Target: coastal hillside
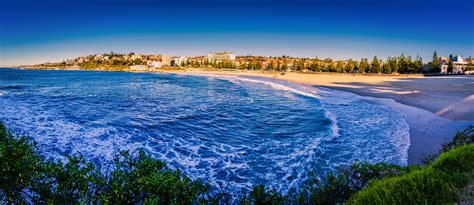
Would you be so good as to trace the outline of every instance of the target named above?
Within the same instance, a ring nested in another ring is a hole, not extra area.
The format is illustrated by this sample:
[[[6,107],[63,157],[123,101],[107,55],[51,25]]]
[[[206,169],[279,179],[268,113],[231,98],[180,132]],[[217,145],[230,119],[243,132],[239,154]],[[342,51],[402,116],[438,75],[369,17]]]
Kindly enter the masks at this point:
[[[243,55],[237,56],[232,52],[211,52],[206,56],[202,55],[194,56],[169,56],[165,54],[138,54],[133,52],[127,53],[118,53],[114,52],[99,54],[88,55],[70,59],[66,59],[61,62],[49,62],[33,65],[24,65],[19,67],[31,69],[83,70],[126,71],[156,71],[174,69],[172,70],[191,68],[226,70],[254,70],[283,72],[298,72],[311,73],[318,72],[341,73],[366,74],[374,75],[385,74],[449,74],[466,74],[471,73],[474,68],[474,60],[470,57],[464,61],[461,56],[451,54],[449,59],[442,57],[438,57],[436,50],[431,60],[424,64],[420,55],[413,58],[409,55],[391,56],[385,60],[381,59],[376,55],[370,58],[335,60],[337,59],[327,58],[322,59],[318,58],[295,57],[286,55],[279,56]]]

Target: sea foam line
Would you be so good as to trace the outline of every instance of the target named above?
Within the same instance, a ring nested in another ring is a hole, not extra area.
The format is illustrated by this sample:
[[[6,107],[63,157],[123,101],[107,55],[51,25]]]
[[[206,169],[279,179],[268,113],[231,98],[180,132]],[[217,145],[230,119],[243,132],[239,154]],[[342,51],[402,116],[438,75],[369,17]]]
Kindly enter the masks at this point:
[[[316,90],[306,88],[297,84],[292,84],[290,85],[296,86],[300,86],[299,88],[306,90],[306,92],[281,84],[274,82],[262,80],[252,79],[247,78],[242,76],[239,76],[239,77],[235,79],[248,82],[259,83],[261,83],[270,86],[275,89],[280,90],[286,91],[313,98],[314,98],[319,100],[323,98],[318,94]],[[323,107],[324,113],[327,118],[331,120],[331,127],[332,137],[336,139],[339,135],[339,128],[337,124],[338,123],[337,118],[336,116],[327,109]],[[290,82],[285,82],[288,83]]]

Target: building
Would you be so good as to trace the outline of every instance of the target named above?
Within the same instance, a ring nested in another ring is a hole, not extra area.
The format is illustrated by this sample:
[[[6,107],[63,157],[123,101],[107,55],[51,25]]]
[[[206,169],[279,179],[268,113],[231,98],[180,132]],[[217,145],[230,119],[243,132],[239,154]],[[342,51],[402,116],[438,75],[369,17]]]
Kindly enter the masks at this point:
[[[185,64],[187,60],[187,58],[183,56],[179,56],[181,57],[174,57],[172,60],[172,61],[171,65],[176,66],[181,66]]]
[[[172,60],[168,55],[164,55],[163,54],[162,59],[161,63],[162,61],[162,66],[171,66],[171,60]]]
[[[468,63],[464,61],[460,55],[457,55],[453,57],[453,71],[452,73],[456,74],[460,74],[464,73]],[[441,69],[441,73],[448,73],[448,71],[449,61],[443,60],[442,59]]]
[[[73,59],[69,59],[67,60],[66,61],[66,65],[74,65],[75,64],[75,60]]]
[[[442,64],[448,63],[448,59],[445,57],[439,57],[438,60],[439,63]]]
[[[216,62],[231,61],[235,61],[236,58],[234,53],[232,52],[212,52],[208,54],[208,61],[211,62]]]
[[[161,68],[162,67],[162,63],[159,61],[151,61],[149,64],[150,67],[153,68]]]
[[[141,60],[142,58],[142,54],[133,54],[131,57],[132,60],[136,60],[137,59]]]
[[[103,60],[103,55],[99,54],[98,54],[94,56],[94,60],[98,61],[99,60]]]
[[[130,70],[133,71],[146,71],[148,70],[148,66],[144,65],[132,65],[131,67],[130,65]]]
[[[465,63],[466,62],[469,64],[474,64],[474,58],[470,56],[469,58],[465,59]]]

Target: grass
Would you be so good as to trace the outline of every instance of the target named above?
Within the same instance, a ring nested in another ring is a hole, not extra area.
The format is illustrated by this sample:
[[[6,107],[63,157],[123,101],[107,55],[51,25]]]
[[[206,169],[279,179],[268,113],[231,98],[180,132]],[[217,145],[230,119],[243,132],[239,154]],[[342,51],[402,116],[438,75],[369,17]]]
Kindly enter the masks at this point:
[[[440,155],[437,159],[427,166],[421,169],[402,175],[384,179],[373,181],[367,188],[362,190],[357,193],[349,200],[349,204],[441,204],[458,202],[460,194],[462,193],[464,187],[473,182],[474,176],[474,144],[468,144],[455,148]]]

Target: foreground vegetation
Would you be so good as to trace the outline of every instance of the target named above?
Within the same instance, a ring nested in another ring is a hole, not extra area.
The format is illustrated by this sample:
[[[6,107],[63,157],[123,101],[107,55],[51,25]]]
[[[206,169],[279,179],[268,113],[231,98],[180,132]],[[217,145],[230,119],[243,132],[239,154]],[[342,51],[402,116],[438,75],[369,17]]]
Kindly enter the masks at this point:
[[[375,181],[366,188],[357,193],[351,198],[350,203],[359,204],[446,204],[458,201],[460,195],[465,187],[470,183],[474,182],[474,144],[470,144],[449,151],[440,155],[440,157],[426,167],[407,174]]]
[[[207,184],[187,177],[178,170],[170,170],[165,164],[142,151],[135,154],[123,152],[118,155],[112,168],[106,172],[101,170],[80,156],[69,156],[66,163],[47,160],[41,155],[28,137],[14,136],[0,122],[0,203],[71,204],[83,203],[142,204],[185,204],[200,203],[205,204],[228,203],[253,204],[333,204],[346,202],[352,204],[424,204],[457,202],[464,187],[474,181],[474,125],[462,132],[458,133],[452,142],[443,146],[443,153],[425,167],[417,166],[400,167],[395,165],[358,163],[339,168],[337,172],[319,176],[314,176],[300,192],[282,195],[271,189],[262,185],[253,187],[251,191],[237,199],[231,197],[231,193],[216,191]]]

